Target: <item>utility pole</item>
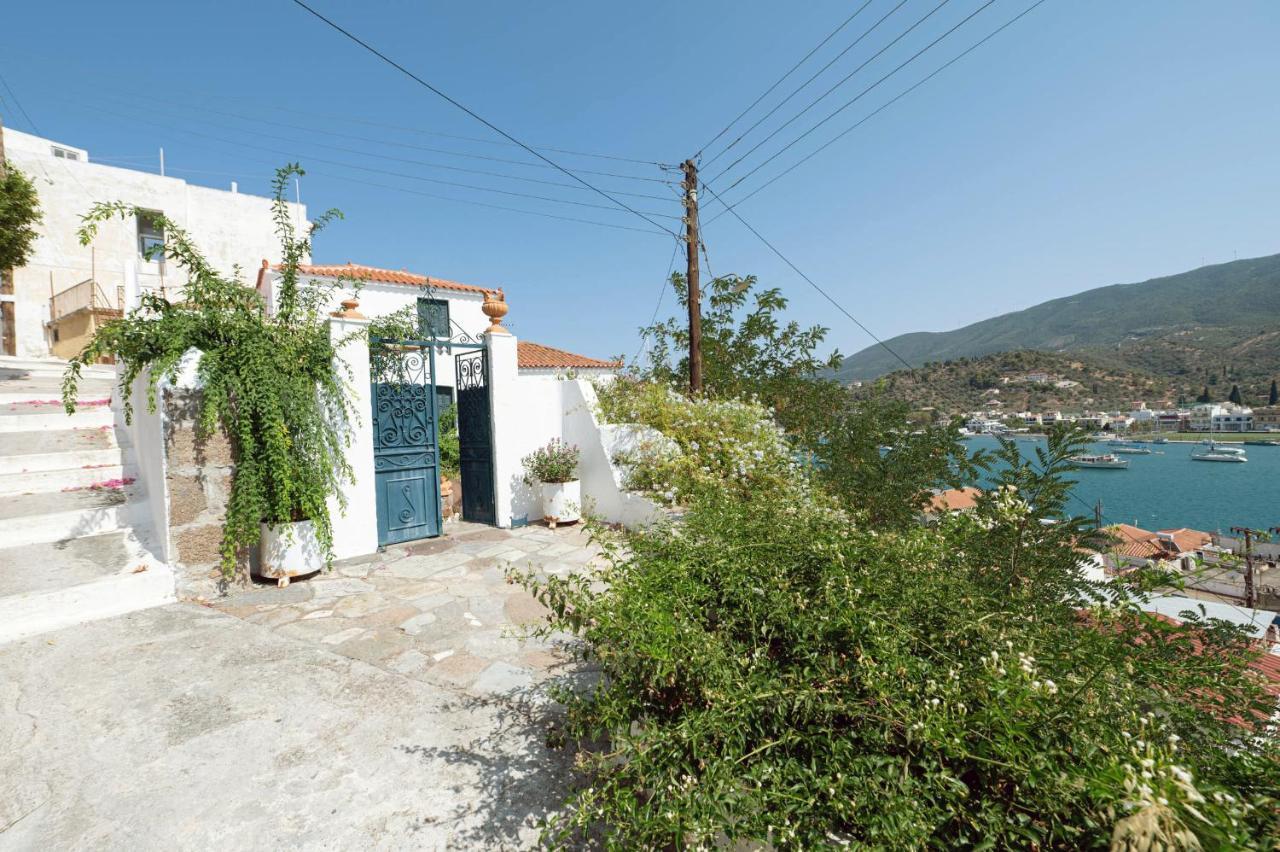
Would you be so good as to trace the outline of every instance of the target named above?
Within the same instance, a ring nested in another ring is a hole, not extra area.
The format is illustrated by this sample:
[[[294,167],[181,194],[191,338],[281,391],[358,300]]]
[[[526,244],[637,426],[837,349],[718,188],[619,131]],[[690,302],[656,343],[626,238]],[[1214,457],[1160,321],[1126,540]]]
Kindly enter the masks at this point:
[[[1256,593],[1254,581],[1253,560],[1253,551],[1252,542],[1256,531],[1246,527],[1231,527],[1232,533],[1243,534],[1245,541],[1245,606],[1251,609],[1256,607]]]
[[[686,237],[686,246],[689,323],[689,385],[691,395],[699,395],[703,390],[702,367],[700,301],[700,275],[698,253],[700,245],[697,190],[698,184],[697,167],[692,159],[688,159],[680,166],[685,175],[684,190]]]

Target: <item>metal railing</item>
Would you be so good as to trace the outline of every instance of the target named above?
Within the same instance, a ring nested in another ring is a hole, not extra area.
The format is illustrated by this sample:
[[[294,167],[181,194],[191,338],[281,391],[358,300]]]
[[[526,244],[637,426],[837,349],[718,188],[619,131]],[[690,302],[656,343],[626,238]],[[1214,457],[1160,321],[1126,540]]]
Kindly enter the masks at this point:
[[[79,310],[87,308],[91,310],[119,310],[123,304],[123,286],[117,286],[114,300],[110,299],[101,284],[92,279],[86,279],[61,292],[51,296],[51,319],[56,320]]]

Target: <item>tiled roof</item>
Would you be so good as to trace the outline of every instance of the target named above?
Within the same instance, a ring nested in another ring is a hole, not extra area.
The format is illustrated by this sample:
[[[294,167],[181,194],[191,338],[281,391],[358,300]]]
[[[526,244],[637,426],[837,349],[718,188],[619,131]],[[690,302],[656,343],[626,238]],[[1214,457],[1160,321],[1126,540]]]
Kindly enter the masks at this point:
[[[305,275],[324,277],[335,277],[344,276],[370,282],[418,287],[427,287],[479,294],[495,292],[497,288],[487,288],[411,273],[405,270],[392,270],[354,264],[349,262],[345,264],[325,265],[299,265],[299,272]]]
[[[965,511],[976,507],[977,497],[983,492],[979,489],[972,486],[959,489],[948,489],[935,494],[930,501],[932,511]]]
[[[1151,559],[1170,558],[1194,551],[1212,543],[1212,537],[1206,533],[1186,528],[1160,530],[1159,534],[1126,524],[1116,524],[1106,528],[1113,545],[1112,549],[1120,555],[1141,559]]]
[[[1158,559],[1166,554],[1155,533],[1127,524],[1116,524],[1106,528],[1113,550],[1120,555],[1140,559]]]
[[[1160,535],[1169,537],[1178,553],[1184,553],[1191,552],[1204,547],[1212,543],[1212,537],[1207,533],[1187,528],[1161,530]]]
[[[562,350],[527,341],[517,341],[518,367],[528,369],[552,369],[561,368],[584,369],[619,369],[623,364],[619,361],[606,361],[575,354]]]

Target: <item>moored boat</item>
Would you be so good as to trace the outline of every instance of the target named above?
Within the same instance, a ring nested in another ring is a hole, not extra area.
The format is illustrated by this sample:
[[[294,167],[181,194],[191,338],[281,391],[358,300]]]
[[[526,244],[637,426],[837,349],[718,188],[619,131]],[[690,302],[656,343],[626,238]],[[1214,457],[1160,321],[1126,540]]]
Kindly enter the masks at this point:
[[[1243,463],[1248,461],[1243,449],[1211,446],[1208,450],[1193,452],[1191,456],[1191,460],[1210,462]]]
[[[1130,462],[1113,454],[1106,454],[1083,454],[1071,457],[1070,462],[1077,468],[1126,469]]]
[[[1263,439],[1261,440],[1246,440],[1242,443],[1252,446],[1280,446],[1280,440],[1271,440]]]

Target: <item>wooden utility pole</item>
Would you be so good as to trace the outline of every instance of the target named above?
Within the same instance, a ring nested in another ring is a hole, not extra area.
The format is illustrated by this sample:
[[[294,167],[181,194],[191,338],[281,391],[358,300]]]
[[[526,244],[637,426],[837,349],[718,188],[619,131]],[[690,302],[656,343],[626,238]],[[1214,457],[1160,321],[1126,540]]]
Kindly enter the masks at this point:
[[[1256,593],[1254,581],[1252,539],[1257,531],[1246,527],[1231,527],[1232,532],[1243,535],[1245,540],[1245,571],[1244,575],[1245,587],[1245,606],[1252,609],[1256,606]]]
[[[697,188],[698,184],[697,167],[692,159],[688,159],[680,166],[685,175],[684,190],[686,237],[686,246],[689,323],[689,385],[691,395],[699,395],[703,390],[702,367],[700,301],[700,274],[698,256],[700,241],[699,233]]]

